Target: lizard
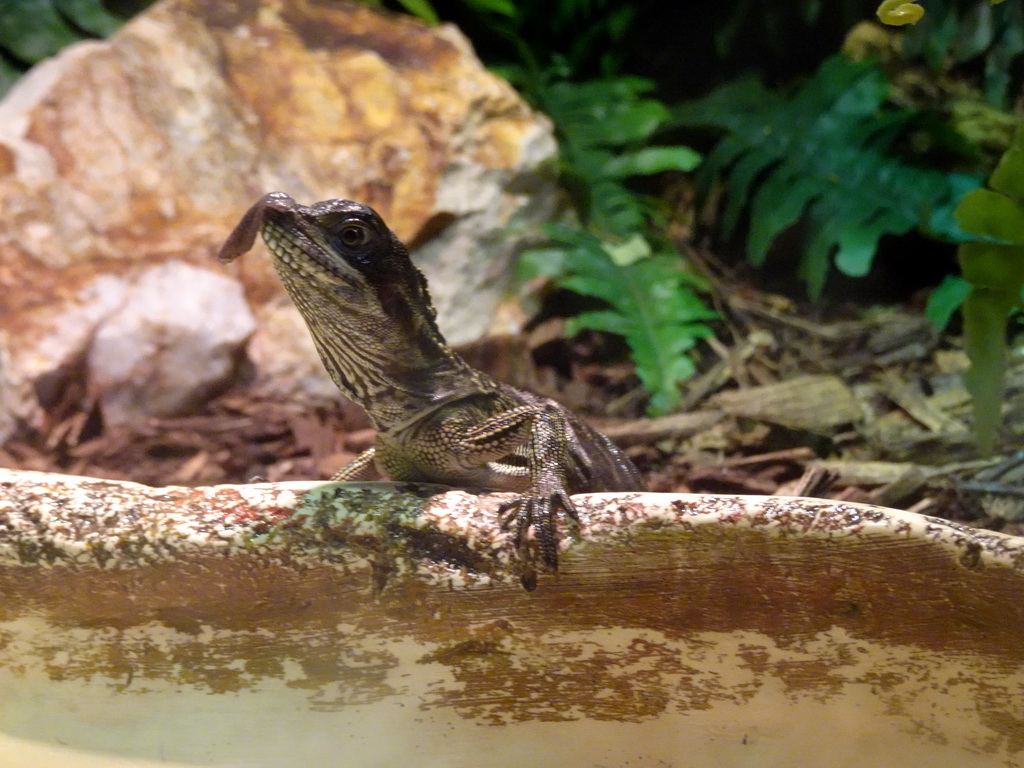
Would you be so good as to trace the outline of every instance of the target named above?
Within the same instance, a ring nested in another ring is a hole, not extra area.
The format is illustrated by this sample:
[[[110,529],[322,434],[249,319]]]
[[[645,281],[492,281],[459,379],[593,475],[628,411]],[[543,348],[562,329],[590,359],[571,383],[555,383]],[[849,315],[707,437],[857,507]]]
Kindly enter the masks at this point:
[[[323,365],[342,393],[365,409],[377,430],[375,443],[332,476],[332,482],[372,479],[378,469],[395,481],[430,482],[469,488],[518,492],[518,496],[499,505],[502,530],[513,530],[516,551],[525,559],[529,531],[532,527],[542,563],[553,571],[558,571],[557,519],[560,512],[578,525],[579,519],[570,494],[593,491],[643,491],[640,474],[625,454],[606,437],[554,400],[499,382],[473,368],[448,346],[439,328],[425,277],[413,263],[406,248],[370,206],[336,198],[304,207],[283,192],[269,192],[251,207],[227,239],[217,257],[226,265],[250,250],[261,234],[280,280],[305,321]]]

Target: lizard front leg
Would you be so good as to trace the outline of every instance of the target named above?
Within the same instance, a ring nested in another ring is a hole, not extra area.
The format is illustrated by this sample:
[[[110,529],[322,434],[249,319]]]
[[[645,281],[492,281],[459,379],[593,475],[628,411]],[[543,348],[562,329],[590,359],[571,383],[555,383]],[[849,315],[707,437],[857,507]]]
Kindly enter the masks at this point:
[[[574,436],[561,409],[552,405],[541,407],[532,422],[529,438],[520,452],[525,455],[531,485],[525,494],[501,505],[499,512],[507,515],[502,524],[503,529],[514,528],[517,549],[523,549],[527,532],[532,525],[536,533],[542,561],[553,570],[558,569],[557,515],[561,512],[578,524],[578,514],[569,494],[567,472],[571,462],[571,438]]]
[[[483,403],[462,401],[448,404],[412,427],[395,433],[378,434],[376,462],[395,480],[424,481],[521,492],[521,496],[501,505],[502,529],[513,529],[517,550],[524,551],[529,529],[534,528],[542,562],[552,569],[557,569],[557,546],[556,525],[559,512],[576,521],[577,515],[569,496],[571,487],[579,487],[583,476],[581,468],[589,465],[589,460],[561,407],[543,399],[512,404],[496,412],[489,397]]]
[[[464,433],[459,442],[459,452],[474,461],[486,460],[488,470],[498,477],[528,477],[529,486],[523,495],[501,505],[498,512],[506,516],[501,527],[507,530],[513,526],[517,549],[523,551],[530,526],[534,527],[543,563],[556,571],[558,549],[556,524],[559,511],[578,523],[577,513],[569,495],[567,473],[574,465],[576,437],[561,408],[551,402],[520,406],[492,417]],[[512,455],[524,459],[525,466],[507,461]]]
[[[373,479],[376,475],[374,464],[376,449],[372,447],[357,455],[354,459],[340,469],[329,479],[333,482],[352,481]]]

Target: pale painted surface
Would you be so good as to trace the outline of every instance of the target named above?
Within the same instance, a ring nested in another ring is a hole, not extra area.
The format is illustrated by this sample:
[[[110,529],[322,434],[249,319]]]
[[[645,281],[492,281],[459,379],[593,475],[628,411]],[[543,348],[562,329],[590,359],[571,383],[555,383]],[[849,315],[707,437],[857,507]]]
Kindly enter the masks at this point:
[[[307,690],[299,660],[285,664],[285,677],[257,679],[245,690],[222,693],[162,681],[131,682],[103,678],[54,680],[30,658],[12,659],[9,646],[0,659],[0,768],[111,768],[159,765],[196,766],[367,768],[410,765],[425,768],[515,768],[541,765],[658,768],[759,768],[805,766],[848,768],[989,768],[1016,766],[1024,754],[985,725],[987,714],[975,705],[978,685],[1001,688],[1004,717],[1018,717],[1024,705],[1024,671],[1013,675],[981,668],[976,658],[938,658],[919,649],[881,646],[854,639],[837,630],[803,641],[800,648],[780,649],[771,639],[756,633],[705,633],[677,643],[648,631],[616,630],[567,634],[549,640],[577,644],[582,655],[617,654],[622,647],[641,640],[677,656],[689,673],[670,679],[658,674],[655,663],[621,671],[627,674],[652,673],[652,695],[671,694],[663,712],[632,722],[614,722],[560,712],[561,722],[508,722],[501,724],[500,690],[486,720],[462,715],[457,708],[442,706],[433,691],[457,685],[442,663],[418,663],[425,649],[397,640],[386,643],[398,664],[386,673],[395,694],[372,702],[347,701],[345,682]],[[824,660],[846,659],[834,669],[836,687],[797,688],[776,674],[781,669]],[[30,634],[39,644],[48,628],[0,626],[3,636]],[[864,680],[911,669],[906,679],[889,687]],[[173,651],[177,639],[160,627],[149,627],[153,640]],[[78,629],[75,643],[106,642],[109,631],[88,638]],[[55,660],[74,663],[66,654]],[[59,645],[60,631],[50,636]]]
[[[273,484],[183,489],[0,470],[0,768],[140,768],[154,765],[265,768],[888,768],[1019,768],[1024,758],[1024,540],[894,510],[814,499],[653,494],[605,494],[575,497],[582,518],[577,538],[564,540],[560,574],[541,573],[534,593],[520,587],[512,544],[498,526],[499,497],[397,484]]]

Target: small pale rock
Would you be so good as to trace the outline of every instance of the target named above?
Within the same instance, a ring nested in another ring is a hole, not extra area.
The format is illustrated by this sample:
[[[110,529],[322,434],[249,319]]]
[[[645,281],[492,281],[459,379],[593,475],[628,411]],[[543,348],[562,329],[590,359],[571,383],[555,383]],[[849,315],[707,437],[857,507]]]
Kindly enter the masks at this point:
[[[123,305],[130,290],[130,282],[115,275],[106,274],[97,277],[84,285],[56,311],[45,305],[34,307],[20,314],[18,323],[8,323],[0,332],[0,426],[0,442],[15,430],[19,419],[25,419],[41,406],[48,407],[60,401],[65,385],[72,379],[83,375],[87,353],[99,324]]]
[[[230,380],[245,344],[256,324],[236,280],[175,261],[146,270],[132,288],[121,311],[109,317],[98,328],[88,358],[90,383],[96,388],[107,423],[123,423],[143,415],[166,416],[189,411]]]
[[[259,392],[312,405],[326,405],[335,402],[342,396],[320,362],[311,336],[299,312],[288,299],[282,299],[265,305],[259,311],[258,327],[249,344],[248,351],[257,373],[254,385]]]

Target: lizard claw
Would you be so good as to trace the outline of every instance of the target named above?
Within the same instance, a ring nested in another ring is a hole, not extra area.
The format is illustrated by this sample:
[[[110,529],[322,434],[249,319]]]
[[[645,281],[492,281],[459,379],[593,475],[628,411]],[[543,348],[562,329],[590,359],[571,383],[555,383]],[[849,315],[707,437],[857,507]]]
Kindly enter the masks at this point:
[[[571,520],[578,522],[578,514],[568,494],[563,490],[557,490],[545,495],[523,495],[501,504],[498,510],[499,515],[504,517],[501,523],[501,529],[507,531],[514,528],[516,550],[522,555],[526,544],[526,535],[530,527],[534,528],[542,562],[553,571],[557,571],[558,561],[557,515],[560,510]]]

